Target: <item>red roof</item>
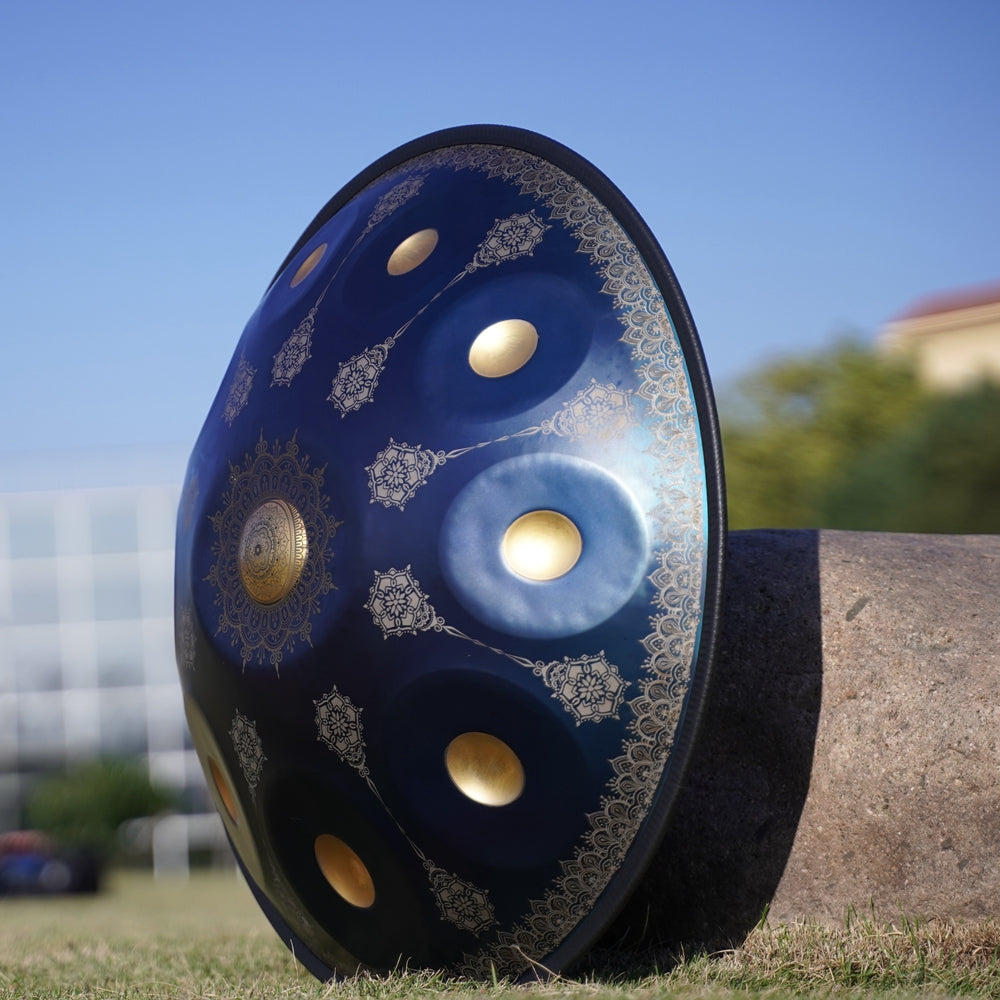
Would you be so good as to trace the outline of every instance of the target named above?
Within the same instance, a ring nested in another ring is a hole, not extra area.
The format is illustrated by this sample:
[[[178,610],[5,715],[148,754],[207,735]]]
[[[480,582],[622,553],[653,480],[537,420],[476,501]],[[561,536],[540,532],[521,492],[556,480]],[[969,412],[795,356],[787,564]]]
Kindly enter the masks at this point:
[[[939,292],[918,299],[894,318],[894,322],[921,317],[957,311],[1000,302],[1000,280],[961,289]]]

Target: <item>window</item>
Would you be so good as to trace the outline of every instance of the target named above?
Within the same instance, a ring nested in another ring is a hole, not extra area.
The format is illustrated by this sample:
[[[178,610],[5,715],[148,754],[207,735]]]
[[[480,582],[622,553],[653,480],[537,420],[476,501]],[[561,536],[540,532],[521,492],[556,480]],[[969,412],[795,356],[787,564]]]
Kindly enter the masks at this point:
[[[26,558],[51,557],[55,555],[55,529],[53,513],[50,509],[40,508],[18,510],[14,509],[9,512],[10,555],[14,558]]]
[[[144,682],[143,653],[141,627],[138,621],[100,622],[97,628],[97,658],[98,682],[101,687],[118,687],[140,685]]]
[[[141,615],[141,597],[137,558],[132,555],[95,560],[94,591],[94,616],[97,621],[123,620],[138,619]]]
[[[20,625],[51,624],[59,620],[59,605],[55,563],[47,561],[32,565],[13,567],[13,577],[11,582],[13,622]]]
[[[135,552],[138,547],[137,521],[135,507],[120,503],[103,508],[98,508],[91,511],[91,550],[96,554]]]
[[[60,689],[62,682],[62,677],[58,630],[52,627],[36,626],[14,630],[14,638],[15,658],[18,689],[22,691],[50,691]]]

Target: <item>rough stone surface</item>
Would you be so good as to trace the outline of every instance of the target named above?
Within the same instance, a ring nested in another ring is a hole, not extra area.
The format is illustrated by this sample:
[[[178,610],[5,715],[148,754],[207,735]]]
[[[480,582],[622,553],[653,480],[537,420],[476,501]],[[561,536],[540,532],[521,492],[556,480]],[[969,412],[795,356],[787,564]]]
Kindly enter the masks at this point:
[[[842,922],[849,908],[890,919],[906,916],[965,918],[1000,916],[1000,544],[998,536],[950,536],[798,531],[752,531],[731,535],[719,654],[699,738],[667,834],[643,882],[603,941],[616,948],[629,941],[696,942],[716,946],[740,939],[769,909],[769,919]]]

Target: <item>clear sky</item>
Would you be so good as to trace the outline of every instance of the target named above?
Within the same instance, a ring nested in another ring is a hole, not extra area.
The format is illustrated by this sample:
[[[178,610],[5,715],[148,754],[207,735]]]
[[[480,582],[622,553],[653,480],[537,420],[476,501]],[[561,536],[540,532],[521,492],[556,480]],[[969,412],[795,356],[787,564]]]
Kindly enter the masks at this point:
[[[1000,277],[1000,4],[995,0],[615,0],[467,2],[190,0],[10,0],[0,6],[0,297],[2,462],[27,453],[193,443],[246,320],[287,251],[327,199],[373,160],[411,138],[448,126],[492,121],[537,130],[575,149],[604,171],[639,209],[665,250],[691,306],[718,396],[739,374],[785,352],[818,348],[850,330],[866,337],[917,296]]]

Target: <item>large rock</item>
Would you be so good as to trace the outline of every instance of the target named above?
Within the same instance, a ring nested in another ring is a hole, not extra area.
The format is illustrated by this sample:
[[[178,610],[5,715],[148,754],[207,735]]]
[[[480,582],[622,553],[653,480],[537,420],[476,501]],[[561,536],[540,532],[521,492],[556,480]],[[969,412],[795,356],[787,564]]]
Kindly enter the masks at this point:
[[[717,945],[740,939],[769,909],[769,919],[842,922],[849,907],[890,920],[906,916],[968,918],[1000,915],[1000,537],[755,530],[731,535],[719,656],[699,738],[667,835],[645,879],[603,943],[618,946],[639,939]]]

